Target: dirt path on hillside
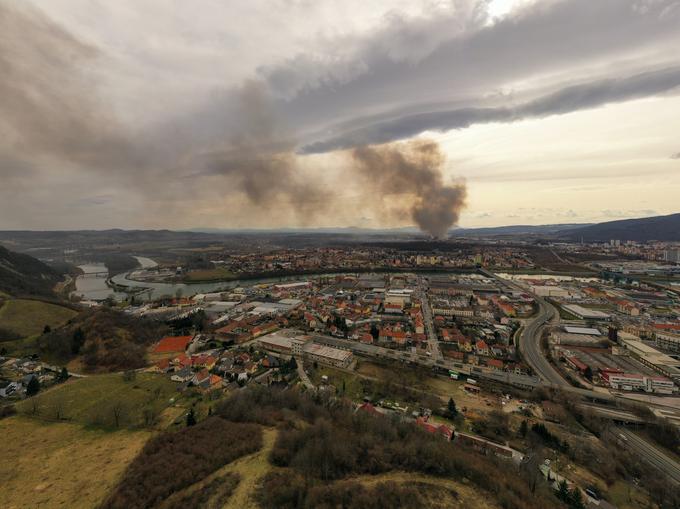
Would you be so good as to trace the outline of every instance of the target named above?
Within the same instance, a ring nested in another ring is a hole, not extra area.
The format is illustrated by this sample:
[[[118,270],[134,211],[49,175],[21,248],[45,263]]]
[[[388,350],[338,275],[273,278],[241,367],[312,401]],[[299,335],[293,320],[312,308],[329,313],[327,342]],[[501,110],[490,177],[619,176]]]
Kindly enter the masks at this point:
[[[233,472],[239,475],[241,479],[233,494],[229,499],[224,509],[247,509],[259,507],[254,498],[255,493],[257,486],[264,475],[272,468],[269,462],[268,458],[277,436],[277,430],[273,428],[263,428],[263,447],[257,452],[248,456],[239,459],[225,467],[221,472]]]

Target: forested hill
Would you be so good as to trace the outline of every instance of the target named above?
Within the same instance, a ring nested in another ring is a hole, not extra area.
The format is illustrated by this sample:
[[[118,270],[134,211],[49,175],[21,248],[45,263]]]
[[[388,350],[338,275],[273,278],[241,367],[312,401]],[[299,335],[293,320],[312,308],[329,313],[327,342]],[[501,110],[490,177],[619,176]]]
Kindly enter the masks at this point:
[[[14,252],[0,246],[0,292],[16,296],[51,296],[53,287],[61,278],[60,274],[44,263],[28,255]]]
[[[607,241],[612,239],[636,241],[641,242],[653,240],[664,241],[680,241],[680,213],[668,215],[637,219],[632,219],[612,221],[560,232],[560,237],[567,237],[574,240],[595,241]]]

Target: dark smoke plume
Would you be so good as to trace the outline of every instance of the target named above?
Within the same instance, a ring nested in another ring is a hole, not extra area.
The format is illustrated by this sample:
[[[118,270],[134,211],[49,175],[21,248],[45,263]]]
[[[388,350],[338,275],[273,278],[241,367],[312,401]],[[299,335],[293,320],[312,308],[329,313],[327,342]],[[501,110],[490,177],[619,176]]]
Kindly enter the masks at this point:
[[[397,213],[408,213],[421,230],[435,237],[444,237],[450,227],[457,223],[461,211],[465,205],[467,193],[465,183],[444,184],[442,173],[444,157],[436,143],[431,141],[413,141],[379,146],[358,147],[351,151],[356,169],[369,184],[378,197],[385,196],[387,207],[392,202],[395,206]]]
[[[173,214],[186,215],[187,200],[209,203],[222,201],[228,214],[232,199],[244,196],[256,207],[247,210],[247,220],[259,219],[276,224],[291,214],[298,224],[311,225],[334,220],[347,209],[347,191],[359,187],[359,198],[387,224],[415,224],[433,236],[445,236],[447,229],[457,221],[467,193],[463,184],[444,185],[441,172],[444,160],[435,142],[418,142],[364,147],[351,150],[351,166],[339,192],[329,189],[322,167],[306,177],[291,128],[283,122],[265,83],[250,80],[237,89],[225,92],[225,101],[210,105],[209,109],[177,118],[167,124],[136,129],[121,122],[106,97],[99,97],[95,71],[100,60],[106,57],[59,26],[34,7],[0,2],[0,175],[5,192],[11,187],[19,197],[43,174],[64,169],[109,177],[140,196],[149,217],[171,218]]]
[[[290,208],[302,223],[313,221],[317,205],[328,199],[321,185],[301,178],[295,151],[296,142],[290,135],[290,131],[283,128],[264,85],[256,81],[247,81],[236,94],[237,114],[239,125],[237,133],[229,137],[223,147],[198,158],[205,174],[225,176],[231,182],[235,189],[245,194],[250,201],[266,212],[276,213],[279,206]]]

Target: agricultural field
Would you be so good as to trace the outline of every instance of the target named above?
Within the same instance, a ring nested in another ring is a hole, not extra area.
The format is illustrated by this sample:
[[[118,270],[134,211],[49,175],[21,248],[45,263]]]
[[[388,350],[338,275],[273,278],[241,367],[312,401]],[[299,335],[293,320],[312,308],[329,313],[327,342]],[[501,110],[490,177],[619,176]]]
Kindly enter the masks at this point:
[[[0,456],[0,507],[7,509],[21,509],[27,507],[46,507],[90,508],[98,506],[117,483],[126,467],[139,452],[151,435],[148,431],[119,431],[111,433],[100,430],[85,429],[81,425],[68,423],[46,423],[20,416],[0,420],[0,434],[3,438],[3,452]]]
[[[0,330],[5,330],[24,338],[41,334],[45,326],[48,325],[52,328],[60,326],[75,316],[77,312],[69,308],[58,305],[34,300],[15,299],[7,300],[0,308]],[[4,338],[0,337],[0,341]]]
[[[48,390],[16,405],[17,411],[23,415],[50,421],[65,420],[86,425],[110,429],[127,428],[154,427],[160,420],[161,414],[167,415],[166,409],[174,404],[171,400],[179,397],[175,383],[163,376],[149,373],[136,373],[134,379],[129,380],[122,374],[97,375],[71,380],[64,384]]]

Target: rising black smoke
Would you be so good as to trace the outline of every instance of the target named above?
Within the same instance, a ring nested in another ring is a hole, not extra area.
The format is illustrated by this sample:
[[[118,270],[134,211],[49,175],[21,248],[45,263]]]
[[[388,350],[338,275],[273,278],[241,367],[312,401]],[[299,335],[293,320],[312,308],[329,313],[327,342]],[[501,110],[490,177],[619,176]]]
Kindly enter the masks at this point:
[[[256,81],[247,81],[235,94],[236,107],[235,114],[239,120],[238,129],[234,134],[228,135],[223,145],[195,158],[202,173],[225,177],[234,189],[245,194],[249,201],[266,214],[267,209],[274,215],[284,207],[293,211],[298,221],[303,224],[313,224],[316,207],[330,198],[319,182],[302,178],[295,152],[296,142],[277,115],[264,85]]]
[[[436,142],[416,140],[379,146],[366,146],[353,149],[351,153],[359,176],[368,182],[374,195],[397,205],[389,208],[402,214],[407,213],[421,230],[435,237],[444,237],[450,227],[457,223],[461,211],[465,205],[467,193],[465,184],[461,182],[446,184],[443,177],[444,156]]]
[[[264,82],[248,81],[228,94],[228,106],[216,105],[211,117],[196,114],[173,122],[170,128],[159,126],[140,133],[121,122],[96,92],[96,80],[86,71],[103,57],[97,49],[82,42],[34,8],[0,1],[0,176],[6,188],[12,187],[18,195],[40,178],[40,172],[81,171],[108,177],[142,196],[145,208],[160,203],[160,212],[171,218],[171,208],[187,210],[187,200],[228,202],[236,196],[245,196],[253,207],[253,217],[275,219],[290,213],[298,224],[311,225],[336,217],[336,212],[347,208],[345,191],[352,187],[368,210],[356,210],[356,214],[375,213],[387,224],[415,224],[432,236],[442,236],[457,220],[466,196],[464,184],[445,185],[442,175],[443,155],[432,141],[361,147],[345,153],[349,166],[341,189],[327,190],[323,167],[310,176],[302,170],[295,137],[279,114]],[[225,227],[231,218],[224,217]]]

